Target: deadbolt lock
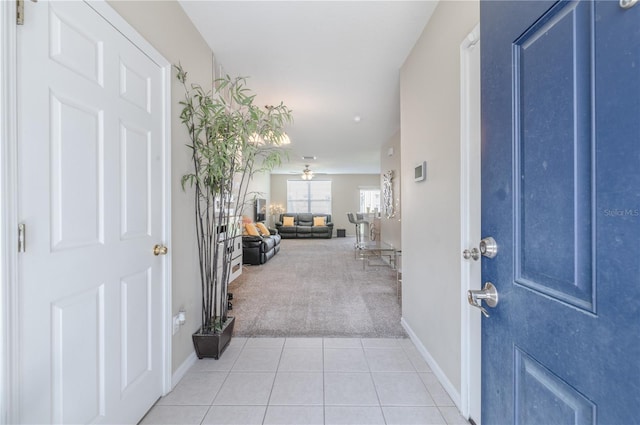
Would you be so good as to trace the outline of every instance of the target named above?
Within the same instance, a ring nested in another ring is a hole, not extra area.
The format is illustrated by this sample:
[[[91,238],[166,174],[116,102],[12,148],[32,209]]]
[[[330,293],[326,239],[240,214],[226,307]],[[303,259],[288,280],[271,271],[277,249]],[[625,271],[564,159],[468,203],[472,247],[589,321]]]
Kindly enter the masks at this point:
[[[479,247],[481,255],[488,258],[493,258],[497,255],[498,251],[498,246],[495,240],[491,237],[486,237],[480,241]]]

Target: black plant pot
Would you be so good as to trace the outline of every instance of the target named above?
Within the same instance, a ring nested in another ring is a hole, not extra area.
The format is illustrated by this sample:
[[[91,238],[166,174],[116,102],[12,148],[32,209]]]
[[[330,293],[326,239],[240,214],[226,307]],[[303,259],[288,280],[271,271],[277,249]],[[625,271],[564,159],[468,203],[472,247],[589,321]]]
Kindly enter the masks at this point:
[[[205,357],[211,357],[217,359],[220,357],[228,345],[231,339],[235,322],[235,318],[229,316],[223,327],[222,331],[218,333],[208,334],[201,333],[201,329],[192,335],[193,342],[197,357],[201,359]]]

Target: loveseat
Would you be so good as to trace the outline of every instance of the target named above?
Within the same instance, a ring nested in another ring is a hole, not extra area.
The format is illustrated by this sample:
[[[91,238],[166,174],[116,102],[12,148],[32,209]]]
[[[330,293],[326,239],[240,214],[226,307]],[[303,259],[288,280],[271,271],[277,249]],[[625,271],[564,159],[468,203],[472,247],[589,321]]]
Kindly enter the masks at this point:
[[[281,238],[276,229],[269,229],[271,234],[258,236],[244,235],[242,237],[243,251],[243,264],[260,265],[265,263],[279,252]]]
[[[334,224],[331,221],[331,214],[303,213],[285,213],[280,215],[279,220],[275,225],[278,232],[283,239],[292,238],[324,238],[329,239],[332,237]],[[322,218],[324,218],[324,224],[320,223]],[[290,216],[293,220],[287,220]]]

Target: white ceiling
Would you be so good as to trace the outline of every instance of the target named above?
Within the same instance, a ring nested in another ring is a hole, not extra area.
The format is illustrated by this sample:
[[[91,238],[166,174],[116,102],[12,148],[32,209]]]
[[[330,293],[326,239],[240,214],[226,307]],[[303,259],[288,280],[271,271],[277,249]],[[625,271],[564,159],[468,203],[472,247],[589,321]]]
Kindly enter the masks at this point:
[[[282,101],[293,110],[294,122],[287,130],[291,140],[289,161],[274,173],[300,172],[308,162],[315,173],[380,173],[380,149],[400,128],[399,70],[424,28],[438,1],[202,1],[180,0],[182,6],[214,52],[217,61],[230,76],[249,76],[248,85],[257,95],[257,105],[277,104]],[[316,161],[304,161],[301,156],[317,156]]]

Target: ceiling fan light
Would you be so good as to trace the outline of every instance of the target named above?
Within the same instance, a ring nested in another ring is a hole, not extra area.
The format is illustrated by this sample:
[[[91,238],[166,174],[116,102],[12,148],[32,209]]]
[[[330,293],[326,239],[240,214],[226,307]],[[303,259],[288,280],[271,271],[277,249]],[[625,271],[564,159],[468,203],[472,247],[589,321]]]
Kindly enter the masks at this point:
[[[309,165],[305,165],[305,168],[302,173],[301,178],[304,180],[310,180],[314,177],[313,172],[313,171],[309,169]]]

